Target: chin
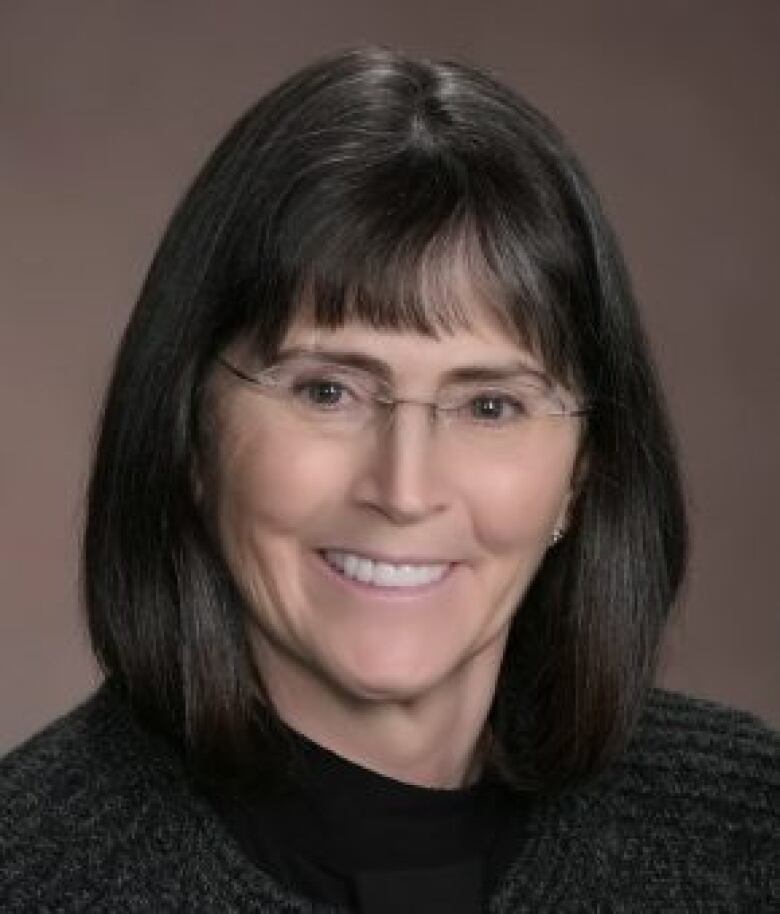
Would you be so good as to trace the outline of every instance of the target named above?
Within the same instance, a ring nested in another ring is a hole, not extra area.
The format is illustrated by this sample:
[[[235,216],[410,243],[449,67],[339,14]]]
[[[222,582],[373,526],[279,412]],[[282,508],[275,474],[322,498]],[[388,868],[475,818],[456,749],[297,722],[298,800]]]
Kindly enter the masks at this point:
[[[432,694],[437,684],[437,680],[413,683],[406,681],[394,681],[388,679],[380,681],[352,680],[342,683],[342,690],[350,703],[354,703],[367,707],[371,705],[383,705],[410,706],[428,696]]]
[[[353,658],[346,658],[341,662],[334,678],[345,693],[359,700],[378,702],[386,701],[409,702],[429,694],[447,682],[456,687],[458,671],[464,672],[464,662],[453,659],[449,662],[431,656],[429,651],[422,658],[417,651],[414,656],[389,656],[385,648],[384,656],[372,658],[371,662],[364,657],[358,662]]]

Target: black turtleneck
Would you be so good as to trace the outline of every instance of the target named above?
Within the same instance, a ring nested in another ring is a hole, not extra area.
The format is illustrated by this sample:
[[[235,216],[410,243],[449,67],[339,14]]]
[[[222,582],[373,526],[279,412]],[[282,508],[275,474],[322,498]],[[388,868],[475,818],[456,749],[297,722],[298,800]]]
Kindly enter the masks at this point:
[[[216,799],[216,805],[228,827],[254,862],[279,882],[310,898],[346,906],[363,914],[418,913],[475,914],[483,910],[489,890],[501,872],[509,823],[517,820],[517,801],[498,781],[486,776],[472,787],[450,790],[427,788],[396,781],[344,759],[298,734],[291,733],[296,759],[295,776],[283,791],[222,793]]]

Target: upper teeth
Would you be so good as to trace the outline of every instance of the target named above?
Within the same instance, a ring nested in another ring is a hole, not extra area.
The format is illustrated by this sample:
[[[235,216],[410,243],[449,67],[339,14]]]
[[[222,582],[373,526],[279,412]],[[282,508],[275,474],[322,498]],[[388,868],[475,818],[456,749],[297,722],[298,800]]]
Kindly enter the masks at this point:
[[[404,564],[398,565],[373,560],[364,556],[338,550],[326,550],[324,554],[327,561],[347,577],[366,583],[388,587],[410,587],[435,582],[443,576],[448,567],[448,563],[428,564]]]

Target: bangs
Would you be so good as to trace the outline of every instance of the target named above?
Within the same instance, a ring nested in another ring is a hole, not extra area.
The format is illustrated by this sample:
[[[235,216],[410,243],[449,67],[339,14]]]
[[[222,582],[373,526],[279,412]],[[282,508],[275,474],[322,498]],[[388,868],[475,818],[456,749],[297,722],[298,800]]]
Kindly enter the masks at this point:
[[[305,242],[296,244],[296,264],[287,259],[287,299],[283,324],[268,357],[281,342],[288,327],[298,319],[328,330],[354,322],[378,329],[409,331],[436,338],[462,330],[473,330],[476,322],[487,318],[540,361],[552,378],[568,385],[577,382],[580,372],[566,306],[572,296],[551,281],[551,272],[560,280],[561,270],[551,271],[529,253],[522,229],[494,212],[486,219],[461,207],[436,226],[422,226],[399,220],[400,225],[376,224],[367,229],[365,220],[355,220],[310,231]]]
[[[583,264],[586,259],[571,186],[546,161],[547,152],[513,127],[490,141],[459,126],[466,115],[447,111],[447,93],[435,98],[431,89],[415,90],[399,105],[368,106],[356,120],[353,103],[338,113],[342,120],[321,122],[294,144],[263,153],[263,168],[249,172],[256,185],[242,196],[223,235],[232,252],[229,274],[232,293],[237,284],[250,294],[242,300],[244,329],[254,333],[258,348],[272,354],[294,319],[305,318],[324,328],[335,328],[353,320],[378,329],[408,330],[433,337],[469,327],[477,314],[491,313],[510,336],[530,350],[556,379],[581,379],[576,343],[582,318],[574,306],[583,301]]]

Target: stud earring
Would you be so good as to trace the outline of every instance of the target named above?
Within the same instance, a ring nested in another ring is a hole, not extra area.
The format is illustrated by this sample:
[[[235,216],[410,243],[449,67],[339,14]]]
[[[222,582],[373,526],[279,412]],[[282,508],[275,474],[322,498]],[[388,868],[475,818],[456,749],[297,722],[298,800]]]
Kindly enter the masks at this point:
[[[564,534],[563,530],[559,528],[555,528],[550,538],[550,546],[552,547],[558,544],[562,539]]]

